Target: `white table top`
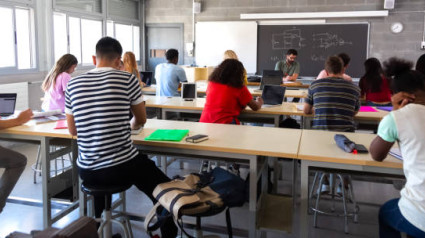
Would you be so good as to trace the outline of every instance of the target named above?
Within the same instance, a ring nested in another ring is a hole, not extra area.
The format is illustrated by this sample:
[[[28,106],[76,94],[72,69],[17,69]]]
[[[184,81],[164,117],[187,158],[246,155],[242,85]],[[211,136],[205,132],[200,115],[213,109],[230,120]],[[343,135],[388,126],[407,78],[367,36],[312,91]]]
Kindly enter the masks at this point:
[[[383,162],[374,161],[369,153],[359,154],[348,153],[339,148],[334,140],[334,134],[345,134],[349,139],[358,144],[362,144],[369,150],[370,143],[376,136],[375,134],[353,133],[345,133],[316,130],[303,130],[298,154],[298,158],[304,160],[308,160],[326,162],[330,162],[346,164],[372,166],[394,168],[402,168],[402,162],[394,157],[389,155]]]

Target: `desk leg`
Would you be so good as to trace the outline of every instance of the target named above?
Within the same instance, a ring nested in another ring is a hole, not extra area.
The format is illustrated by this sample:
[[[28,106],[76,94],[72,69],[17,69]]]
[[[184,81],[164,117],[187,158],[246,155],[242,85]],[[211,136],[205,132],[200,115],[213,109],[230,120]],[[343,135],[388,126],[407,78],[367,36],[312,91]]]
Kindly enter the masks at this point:
[[[257,157],[255,156],[250,159],[250,169],[249,190],[249,215],[250,213],[249,222],[249,238],[256,238],[256,231],[257,225],[256,227],[257,199]]]
[[[283,118],[283,116],[281,115],[277,115],[275,116],[274,117],[274,125],[275,127],[279,127],[280,122]]]
[[[72,174],[73,194],[73,201],[76,201],[79,197],[79,191],[81,190],[80,188],[78,170],[77,164],[78,152],[78,148],[77,141],[75,140],[71,140],[71,146],[72,156],[71,160],[72,166]]]
[[[161,109],[161,119],[166,120],[167,119],[166,115],[167,113],[167,111],[163,109]]]
[[[49,150],[50,148],[49,143],[50,139],[46,137],[42,137],[40,141],[40,149],[41,149],[40,153],[42,164],[42,186],[43,194],[42,192],[43,212],[43,227],[46,228],[50,227],[52,225],[51,204],[51,195],[49,191],[50,179],[50,155]]]
[[[156,111],[157,113],[156,114],[158,119],[162,119],[162,109],[161,108],[157,108]]]
[[[308,213],[308,183],[309,179],[308,170],[308,164],[305,160],[301,160],[301,199],[300,220],[300,237],[308,237],[309,222]]]

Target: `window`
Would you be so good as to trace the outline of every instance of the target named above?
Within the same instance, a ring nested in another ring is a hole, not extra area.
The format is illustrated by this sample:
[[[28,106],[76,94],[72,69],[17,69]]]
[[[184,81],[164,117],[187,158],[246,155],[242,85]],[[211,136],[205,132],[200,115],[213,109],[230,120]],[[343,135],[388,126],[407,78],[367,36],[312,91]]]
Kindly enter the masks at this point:
[[[138,26],[128,24],[124,24],[116,23],[112,21],[108,21],[107,26],[107,35],[115,38],[121,43],[123,50],[123,52],[130,51],[134,53],[137,61],[141,60],[140,59],[140,27]]]
[[[95,46],[98,40],[103,36],[102,31],[102,21],[69,16],[61,13],[54,13],[54,42],[55,46],[54,48],[55,62],[63,55],[67,53],[73,54],[78,60],[79,64],[84,65],[92,65],[92,57],[95,53]]]
[[[0,57],[0,70],[5,70],[9,71],[31,69],[36,67],[35,60],[35,47],[32,21],[33,23],[33,15],[32,10],[28,8],[10,7],[0,7],[0,30],[3,34],[0,38],[0,52],[2,52],[2,57]]]

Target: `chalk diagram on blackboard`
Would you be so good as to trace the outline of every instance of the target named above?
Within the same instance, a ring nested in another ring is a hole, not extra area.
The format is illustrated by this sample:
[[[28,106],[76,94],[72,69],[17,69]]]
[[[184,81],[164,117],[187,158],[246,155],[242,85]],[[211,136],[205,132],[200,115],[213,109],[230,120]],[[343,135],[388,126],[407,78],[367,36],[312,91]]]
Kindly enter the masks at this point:
[[[272,34],[272,48],[273,50],[292,49],[300,49],[304,46],[303,42],[305,39],[301,37],[301,30],[299,29],[292,29],[290,30],[286,30],[282,33],[274,34]]]
[[[350,41],[346,41],[340,37],[336,34],[324,33],[320,33],[316,34],[313,34],[313,47],[316,48],[324,48],[325,50],[331,47],[334,47],[348,45],[352,45],[352,42]]]

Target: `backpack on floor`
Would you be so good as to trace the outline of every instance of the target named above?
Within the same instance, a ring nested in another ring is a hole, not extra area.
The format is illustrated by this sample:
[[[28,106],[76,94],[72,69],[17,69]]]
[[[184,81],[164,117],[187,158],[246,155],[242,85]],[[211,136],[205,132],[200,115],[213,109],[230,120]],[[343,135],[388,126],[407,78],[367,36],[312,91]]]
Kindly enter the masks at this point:
[[[166,183],[159,184],[154,190],[153,195],[158,202],[152,209],[147,216],[144,223],[145,229],[151,237],[153,231],[159,228],[166,218],[162,217],[158,214],[158,210],[161,206],[167,210],[181,229],[186,233],[183,228],[181,217],[185,215],[202,217],[217,214],[225,209],[229,207],[242,206],[246,200],[245,183],[241,178],[219,167],[217,167],[210,172],[206,172],[199,174],[190,174],[184,177],[178,178]],[[151,223],[156,216],[157,220],[152,226]]]

